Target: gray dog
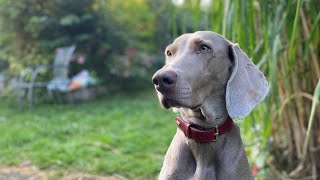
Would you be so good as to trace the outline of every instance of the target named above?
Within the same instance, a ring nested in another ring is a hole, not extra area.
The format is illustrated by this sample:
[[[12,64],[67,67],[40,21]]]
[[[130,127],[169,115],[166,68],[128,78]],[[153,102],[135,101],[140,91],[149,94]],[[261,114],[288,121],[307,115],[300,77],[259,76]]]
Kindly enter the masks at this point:
[[[168,108],[172,107],[180,112],[181,118],[179,116],[176,120],[178,127],[177,131],[166,154],[160,174],[158,179],[166,179],[179,180],[192,179],[203,180],[207,179],[230,180],[248,180],[253,178],[248,162],[240,135],[240,131],[238,125],[232,122],[232,118],[242,118],[248,115],[255,106],[264,99],[268,91],[268,84],[264,76],[260,71],[240,48],[237,44],[232,43],[220,35],[207,31],[201,31],[190,34],[185,34],[179,37],[165,49],[166,58],[166,62],[165,66],[156,72],[152,79],[160,101],[164,108]]]

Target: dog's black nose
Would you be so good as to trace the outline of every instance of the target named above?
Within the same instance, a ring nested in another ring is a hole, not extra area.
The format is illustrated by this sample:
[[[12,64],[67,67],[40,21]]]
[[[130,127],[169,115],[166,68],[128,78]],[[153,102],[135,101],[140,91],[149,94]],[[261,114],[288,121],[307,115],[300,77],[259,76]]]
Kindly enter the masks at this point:
[[[170,90],[176,83],[177,78],[177,74],[175,72],[171,71],[165,71],[163,72],[158,72],[153,76],[152,81],[155,86],[157,90],[161,92]]]

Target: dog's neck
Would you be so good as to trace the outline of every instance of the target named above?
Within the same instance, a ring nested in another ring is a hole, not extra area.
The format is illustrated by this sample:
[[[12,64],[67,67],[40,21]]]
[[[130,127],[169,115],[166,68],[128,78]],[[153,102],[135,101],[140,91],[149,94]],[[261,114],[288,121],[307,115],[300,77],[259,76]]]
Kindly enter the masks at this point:
[[[226,108],[225,95],[223,92],[222,94],[218,94],[208,97],[204,102],[200,108],[196,110],[192,110],[187,108],[180,108],[180,112],[183,119],[188,122],[191,123],[198,125],[204,128],[211,128],[224,123],[228,116],[228,113]]]

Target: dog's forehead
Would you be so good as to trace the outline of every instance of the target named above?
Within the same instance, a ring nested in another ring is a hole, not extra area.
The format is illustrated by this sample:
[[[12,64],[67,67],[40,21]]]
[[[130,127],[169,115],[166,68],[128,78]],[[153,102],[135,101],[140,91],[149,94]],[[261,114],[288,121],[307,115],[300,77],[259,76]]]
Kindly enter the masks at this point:
[[[210,41],[214,44],[222,44],[220,45],[230,44],[231,42],[221,35],[214,32],[208,31],[198,31],[194,33],[193,32],[193,36],[198,37],[198,38]]]
[[[198,32],[184,34],[176,38],[173,43],[168,46],[173,46],[184,47],[182,46],[188,44],[186,43],[194,42],[194,40],[204,40],[212,42],[213,45],[218,46],[220,45],[223,46],[231,44],[231,42],[222,36],[216,33],[209,31],[196,31]]]
[[[178,37],[174,40],[172,44],[168,45],[171,46],[169,45],[177,46],[181,46],[181,45],[186,43],[186,41],[193,35],[190,33],[186,33],[188,34],[184,34]]]

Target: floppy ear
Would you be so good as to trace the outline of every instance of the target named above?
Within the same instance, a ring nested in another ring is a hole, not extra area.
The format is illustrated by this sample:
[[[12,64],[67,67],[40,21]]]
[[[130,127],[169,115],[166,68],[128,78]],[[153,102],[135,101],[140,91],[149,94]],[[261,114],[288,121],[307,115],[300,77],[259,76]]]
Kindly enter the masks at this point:
[[[263,75],[257,67],[247,56],[239,47],[236,43],[229,46],[229,57],[233,63],[233,70],[231,75],[228,81],[226,91],[226,105],[228,113],[231,118],[242,118],[248,115],[255,106],[264,99],[268,91],[268,83]]]

